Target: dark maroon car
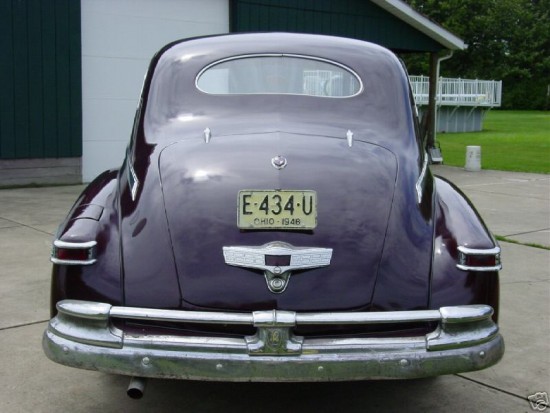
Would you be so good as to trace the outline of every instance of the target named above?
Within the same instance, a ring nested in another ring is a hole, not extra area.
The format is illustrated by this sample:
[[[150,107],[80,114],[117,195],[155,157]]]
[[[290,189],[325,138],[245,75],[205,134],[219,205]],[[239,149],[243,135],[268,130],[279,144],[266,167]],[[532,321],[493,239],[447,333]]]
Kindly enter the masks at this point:
[[[167,45],[153,59],[144,84],[126,157],[121,169],[104,172],[84,190],[59,230],[53,246],[52,317],[42,342],[47,356],[60,364],[136,377],[138,387],[146,377],[234,381],[319,381],[422,377],[482,369],[497,363],[505,349],[497,325],[500,249],[469,201],[453,184],[431,175],[405,70],[394,54],[384,48],[361,41],[323,36],[273,33],[217,36],[184,40]]]

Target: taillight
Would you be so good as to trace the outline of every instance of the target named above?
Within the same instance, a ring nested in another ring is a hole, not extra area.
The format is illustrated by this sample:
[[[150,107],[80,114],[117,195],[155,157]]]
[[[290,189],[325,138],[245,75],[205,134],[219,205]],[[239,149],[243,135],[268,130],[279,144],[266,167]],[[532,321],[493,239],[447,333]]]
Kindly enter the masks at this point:
[[[462,270],[469,271],[499,271],[502,267],[500,257],[500,248],[496,247],[489,249],[475,249],[459,246],[458,249],[459,250],[457,267]]]
[[[90,265],[96,262],[96,247],[97,243],[96,241],[82,242],[70,242],[55,240],[52,249],[51,260],[54,264],[75,265]]]

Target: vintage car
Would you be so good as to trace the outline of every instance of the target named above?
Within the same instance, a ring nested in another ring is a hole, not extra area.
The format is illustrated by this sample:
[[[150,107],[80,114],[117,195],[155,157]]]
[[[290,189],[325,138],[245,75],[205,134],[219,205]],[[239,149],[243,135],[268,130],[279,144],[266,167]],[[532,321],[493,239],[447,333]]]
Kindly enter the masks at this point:
[[[393,52],[363,41],[325,36],[278,33],[258,33],[193,38],[171,43],[154,56],[145,79],[125,160],[121,168],[104,172],[85,189],[58,230],[52,251],[51,320],[44,335],[43,348],[49,358],[64,365],[134,377],[128,393],[139,398],[146,377],[230,381],[320,381],[426,377],[482,369],[499,362],[505,348],[497,324],[500,258],[499,246],[465,196],[449,182],[431,175],[406,71]]]

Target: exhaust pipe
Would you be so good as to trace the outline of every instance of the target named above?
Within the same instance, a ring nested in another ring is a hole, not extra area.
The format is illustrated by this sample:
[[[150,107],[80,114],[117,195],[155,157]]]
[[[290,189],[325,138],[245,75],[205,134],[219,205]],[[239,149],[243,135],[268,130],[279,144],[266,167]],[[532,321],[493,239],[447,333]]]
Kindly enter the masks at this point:
[[[127,391],[128,396],[133,399],[141,399],[143,396],[147,382],[147,378],[137,377],[131,377],[129,385]]]

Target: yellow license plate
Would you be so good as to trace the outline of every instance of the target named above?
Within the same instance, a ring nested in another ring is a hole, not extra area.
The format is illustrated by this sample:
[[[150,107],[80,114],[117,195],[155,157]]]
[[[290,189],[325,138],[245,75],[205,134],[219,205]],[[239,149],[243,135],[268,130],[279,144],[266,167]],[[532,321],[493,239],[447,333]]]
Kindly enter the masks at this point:
[[[242,229],[270,229],[303,230],[315,229],[317,222],[317,195],[315,191],[309,190],[240,190],[238,198],[238,227]]]

